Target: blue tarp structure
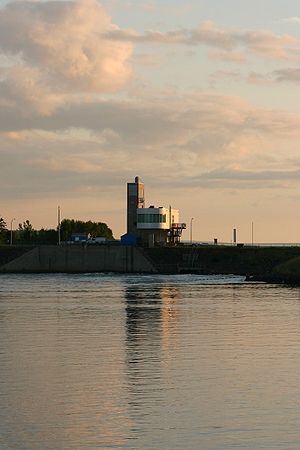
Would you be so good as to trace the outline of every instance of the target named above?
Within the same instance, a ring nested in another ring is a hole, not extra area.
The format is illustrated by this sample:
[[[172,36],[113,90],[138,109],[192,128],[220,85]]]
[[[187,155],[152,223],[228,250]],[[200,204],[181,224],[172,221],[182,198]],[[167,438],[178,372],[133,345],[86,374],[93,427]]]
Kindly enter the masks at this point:
[[[121,244],[126,245],[136,245],[137,243],[137,236],[132,233],[127,233],[121,236]]]

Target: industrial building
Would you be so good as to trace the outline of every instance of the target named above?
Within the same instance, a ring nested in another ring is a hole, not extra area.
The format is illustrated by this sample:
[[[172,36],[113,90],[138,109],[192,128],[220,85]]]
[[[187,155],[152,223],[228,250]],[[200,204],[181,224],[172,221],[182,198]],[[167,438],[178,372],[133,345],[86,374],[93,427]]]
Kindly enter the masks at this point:
[[[168,207],[156,207],[152,205],[147,208],[145,207],[144,184],[139,177],[135,177],[134,183],[127,183],[127,233],[122,238],[122,243],[138,244],[151,247],[157,245],[175,245],[179,243],[183,231],[186,227],[186,223],[179,223],[179,210]]]

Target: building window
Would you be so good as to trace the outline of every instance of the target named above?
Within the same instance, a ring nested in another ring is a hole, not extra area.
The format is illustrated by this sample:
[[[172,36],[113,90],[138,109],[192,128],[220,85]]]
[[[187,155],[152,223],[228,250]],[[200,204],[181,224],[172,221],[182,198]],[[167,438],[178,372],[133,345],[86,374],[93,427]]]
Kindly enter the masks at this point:
[[[140,223],[149,223],[151,224],[166,223],[167,220],[166,215],[166,214],[138,214],[137,217],[137,222]]]

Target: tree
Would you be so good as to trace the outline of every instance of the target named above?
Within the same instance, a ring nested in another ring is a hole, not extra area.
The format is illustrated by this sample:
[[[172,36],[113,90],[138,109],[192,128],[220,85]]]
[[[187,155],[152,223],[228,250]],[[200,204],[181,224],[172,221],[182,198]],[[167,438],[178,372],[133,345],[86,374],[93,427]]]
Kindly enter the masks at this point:
[[[18,236],[19,240],[23,243],[30,243],[33,241],[36,234],[35,230],[34,230],[32,225],[29,220],[24,221],[22,225],[20,222],[19,227],[19,231]]]
[[[7,236],[7,225],[5,221],[1,216],[0,218],[0,243],[2,243],[6,242]]]
[[[5,231],[7,231],[7,225],[5,221],[1,216],[0,219],[0,232]]]
[[[64,219],[61,223],[61,238],[63,241],[67,241],[71,239],[71,235],[74,233],[82,233],[89,234],[93,237],[104,237],[109,240],[113,240],[114,239],[112,231],[107,225],[106,223],[88,221],[86,222],[78,220],[70,219]]]
[[[58,239],[57,230],[53,229],[43,229],[43,228],[35,233],[35,243],[39,245],[39,244],[43,245],[44,244],[50,244],[54,245],[57,244]]]

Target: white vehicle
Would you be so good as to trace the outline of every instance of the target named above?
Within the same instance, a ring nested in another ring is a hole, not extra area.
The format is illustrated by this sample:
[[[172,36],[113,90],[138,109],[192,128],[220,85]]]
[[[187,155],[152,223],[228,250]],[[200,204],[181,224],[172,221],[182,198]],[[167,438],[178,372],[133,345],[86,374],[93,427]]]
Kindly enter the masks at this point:
[[[86,242],[87,245],[102,245],[106,243],[106,238],[104,237],[96,237],[92,238],[89,238]]]

